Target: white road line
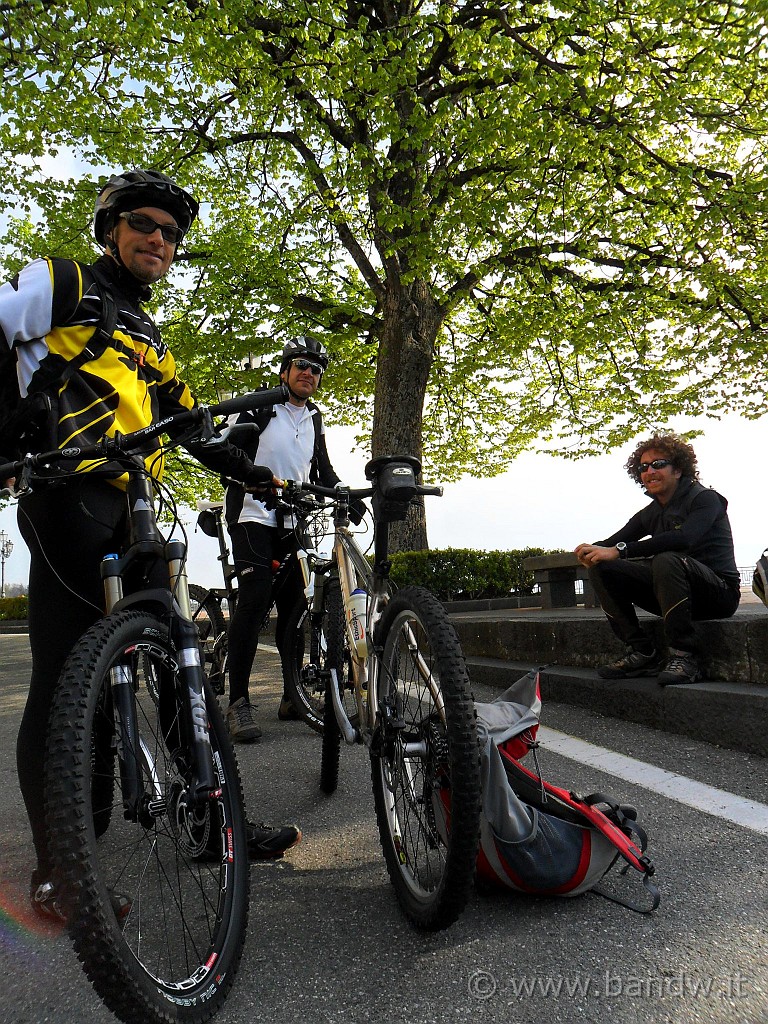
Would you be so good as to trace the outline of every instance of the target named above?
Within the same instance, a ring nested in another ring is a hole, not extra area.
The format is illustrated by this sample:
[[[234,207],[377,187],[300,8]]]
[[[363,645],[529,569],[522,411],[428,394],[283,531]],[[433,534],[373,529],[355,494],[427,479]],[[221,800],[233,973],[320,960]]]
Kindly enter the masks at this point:
[[[563,756],[643,787],[676,801],[762,834],[768,835],[768,805],[747,799],[584,741],[561,732],[541,726],[537,736],[546,748]]]

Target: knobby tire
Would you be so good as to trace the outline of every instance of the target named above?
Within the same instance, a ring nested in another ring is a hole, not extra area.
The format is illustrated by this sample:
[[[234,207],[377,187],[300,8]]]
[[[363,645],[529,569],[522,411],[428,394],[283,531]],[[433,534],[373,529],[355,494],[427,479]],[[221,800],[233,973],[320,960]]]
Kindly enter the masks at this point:
[[[216,1014],[232,985],[243,950],[248,915],[249,871],[241,781],[218,704],[207,685],[205,694],[209,728],[220,795],[196,807],[185,804],[191,762],[186,721],[182,716],[176,654],[165,625],[147,612],[126,611],[103,618],[82,637],[63,669],[51,715],[46,781],[46,818],[55,879],[74,947],[93,986],[111,1011],[126,1024],[200,1024]],[[139,820],[127,820],[123,812],[120,766],[125,739],[113,709],[109,671],[117,665],[135,690],[144,799]],[[115,895],[127,896],[131,906],[120,921],[112,905]]]
[[[377,729],[371,749],[372,784],[380,839],[389,875],[404,912],[414,925],[425,930],[441,930],[455,921],[463,911],[472,890],[478,848],[481,801],[480,761],[474,702],[460,643],[442,605],[430,592],[418,587],[407,587],[395,594],[387,605],[376,630],[376,649],[380,652]]]

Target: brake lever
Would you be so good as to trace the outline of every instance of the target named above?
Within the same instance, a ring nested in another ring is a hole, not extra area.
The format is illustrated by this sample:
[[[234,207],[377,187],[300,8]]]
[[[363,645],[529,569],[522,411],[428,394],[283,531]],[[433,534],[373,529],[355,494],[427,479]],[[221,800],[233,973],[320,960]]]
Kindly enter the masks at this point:
[[[200,410],[202,414],[202,418],[199,430],[199,438],[201,443],[208,447],[214,447],[225,443],[226,439],[226,428],[219,433],[217,432],[209,406],[199,406]]]
[[[22,495],[32,491],[30,476],[31,467],[25,462],[22,466],[21,472],[16,476],[13,484],[0,489],[0,498],[9,498],[16,499]]]

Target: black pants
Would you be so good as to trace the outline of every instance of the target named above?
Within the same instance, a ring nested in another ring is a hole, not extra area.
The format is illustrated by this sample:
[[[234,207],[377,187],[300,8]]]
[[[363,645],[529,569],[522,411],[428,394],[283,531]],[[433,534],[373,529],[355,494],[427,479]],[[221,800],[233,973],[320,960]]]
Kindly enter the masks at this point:
[[[44,487],[20,499],[17,524],[30,552],[29,603],[29,628],[32,670],[29,692],[17,739],[17,766],[19,782],[30,823],[40,872],[46,878],[50,867],[45,834],[44,811],[44,769],[48,718],[55,688],[66,658],[81,635],[104,614],[103,587],[100,574],[100,561],[108,552],[119,552],[125,529],[126,494],[106,482],[84,478],[65,485]]]
[[[273,587],[273,562],[281,563],[291,551],[295,551],[295,541],[292,533],[285,533],[280,529],[252,522],[234,524],[230,528],[234,564],[238,580],[238,598],[229,633],[229,666],[230,703],[248,695],[249,680],[258,644],[258,632],[274,598],[277,611],[276,640],[278,650],[282,653],[286,622],[303,591],[303,581],[298,561],[294,559],[287,566],[278,586]]]
[[[650,559],[617,560],[600,562],[589,568],[589,575],[596,594],[614,632],[624,643],[636,649],[648,649],[651,645],[648,636],[640,625],[634,606],[663,617],[666,640],[668,647],[695,654],[697,645],[693,622],[697,620],[731,617],[735,612],[741,599],[739,589],[725,582],[710,569],[694,559],[675,552],[663,552]]]

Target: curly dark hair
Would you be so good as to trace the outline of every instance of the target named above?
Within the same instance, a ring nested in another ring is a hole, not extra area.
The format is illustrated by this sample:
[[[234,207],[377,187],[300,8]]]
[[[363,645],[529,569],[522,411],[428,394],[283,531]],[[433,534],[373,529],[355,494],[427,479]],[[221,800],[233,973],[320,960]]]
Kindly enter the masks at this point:
[[[682,476],[695,480],[699,480],[699,474],[697,466],[697,457],[692,446],[682,437],[674,433],[657,434],[637,445],[625,465],[628,475],[638,483],[641,483],[639,467],[643,453],[652,449],[662,452],[671,462],[674,468],[681,471]]]

